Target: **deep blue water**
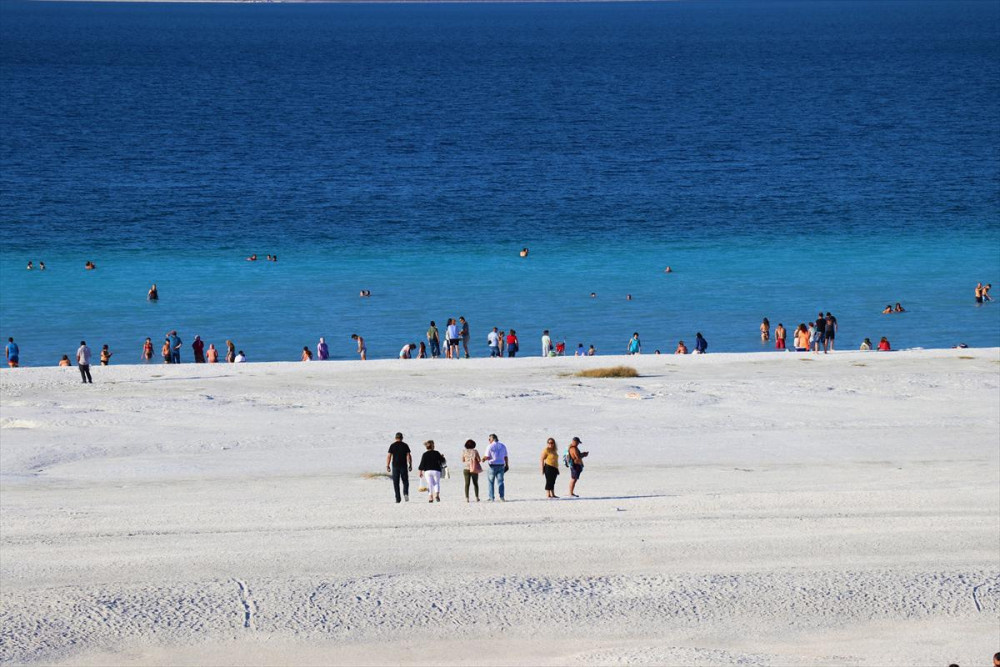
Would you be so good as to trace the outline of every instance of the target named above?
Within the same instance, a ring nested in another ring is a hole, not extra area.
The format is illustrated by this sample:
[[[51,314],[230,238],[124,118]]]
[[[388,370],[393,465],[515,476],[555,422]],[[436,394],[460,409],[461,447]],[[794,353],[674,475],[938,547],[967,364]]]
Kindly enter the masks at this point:
[[[972,290],[978,280],[1000,285],[1000,2],[690,2],[626,4],[206,5],[0,2],[0,338],[17,338],[25,365],[51,365],[84,337],[94,346],[109,342],[119,363],[137,360],[141,340],[178,328],[187,343],[197,334],[217,344],[230,337],[254,360],[297,359],[302,347],[326,335],[337,358],[352,357],[351,332],[366,336],[371,357],[395,356],[403,342],[421,340],[428,320],[464,315],[471,321],[475,353],[483,355],[488,327],[517,328],[525,351],[534,353],[543,327],[560,339],[618,353],[637,329],[648,352],[704,332],[713,352],[758,350],[760,317],[794,326],[823,308],[839,316],[841,348],[886,334],[896,347],[1000,344],[1000,303],[975,307]],[[881,306],[900,300],[911,312],[882,317]],[[279,263],[243,261],[249,253],[278,253]],[[152,282],[160,286],[161,302],[144,301]],[[23,270],[28,259],[46,262],[46,272]]]

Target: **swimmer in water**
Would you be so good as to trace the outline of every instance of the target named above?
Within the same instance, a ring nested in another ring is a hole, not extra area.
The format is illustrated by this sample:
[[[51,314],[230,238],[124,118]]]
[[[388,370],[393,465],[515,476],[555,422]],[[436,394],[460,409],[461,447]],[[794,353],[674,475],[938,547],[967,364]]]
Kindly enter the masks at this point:
[[[525,246],[520,252],[520,257],[527,257],[529,253],[529,249]]]
[[[272,256],[269,254],[267,254],[266,257],[266,261],[272,261]]]
[[[770,324],[768,318],[764,317],[762,321],[760,328],[760,334],[762,342],[766,342],[770,340]]]
[[[140,357],[140,360],[148,362],[152,359],[153,355],[153,346],[150,336],[145,339]]]
[[[901,313],[906,312],[899,302],[897,302],[893,310],[894,313]]]
[[[33,267],[33,262],[29,260],[26,267],[27,270],[33,270],[34,266]]]
[[[40,261],[39,264],[39,270],[40,270],[44,271],[46,267],[45,268],[45,263],[42,261]]]
[[[626,296],[626,300],[629,301],[633,300],[632,299],[632,295],[631,294],[627,294]]]
[[[152,284],[152,285],[147,294],[147,299],[151,301],[158,301],[158,292],[156,284]]]
[[[883,309],[882,314],[889,314],[893,313],[893,309],[891,305],[887,303],[887,306]]]
[[[981,282],[976,285],[975,291],[975,302],[980,305],[983,301],[983,292],[984,288]]]
[[[256,254],[253,254],[245,259],[248,261],[257,261],[257,256]]]
[[[361,360],[366,360],[366,348],[365,343],[363,338],[357,334],[352,334],[351,339],[357,341],[357,351],[359,355]]]
[[[596,298],[596,296],[597,296],[595,292],[591,292],[590,294],[590,298]]]
[[[664,271],[666,273],[672,273],[672,268],[669,266],[667,266]]]
[[[85,265],[85,269],[88,270],[92,270],[96,269],[96,265],[91,261],[88,260]]]
[[[982,293],[982,297],[984,302],[991,302],[992,298],[989,293],[991,289],[991,284],[987,283],[983,288]],[[44,268],[44,266],[41,267]]]

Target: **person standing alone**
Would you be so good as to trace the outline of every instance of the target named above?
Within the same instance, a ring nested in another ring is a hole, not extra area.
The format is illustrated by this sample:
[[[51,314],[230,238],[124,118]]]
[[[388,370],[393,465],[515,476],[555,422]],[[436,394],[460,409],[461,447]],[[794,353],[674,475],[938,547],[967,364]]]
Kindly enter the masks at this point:
[[[826,353],[828,344],[826,340],[826,319],[822,311],[819,313],[815,322],[815,339],[813,352],[818,353],[823,346],[823,352]]]
[[[545,490],[548,498],[559,498],[555,494],[554,490],[557,476],[559,475],[558,460],[558,452],[556,443],[554,439],[548,438],[546,446],[541,455],[541,471],[545,479]]]
[[[408,493],[409,487],[408,472],[412,470],[412,458],[409,446],[403,440],[403,434],[397,431],[394,442],[389,447],[386,462],[386,469],[391,475],[395,495],[396,503],[400,503],[403,500],[409,501]],[[400,485],[402,481],[402,497],[400,491]]]
[[[464,356],[466,359],[470,358],[469,344],[471,336],[470,332],[469,325],[464,316],[459,316],[460,328],[460,334],[464,352]]]
[[[487,476],[488,486],[488,497],[491,502],[495,500],[494,493],[495,485],[501,502],[505,502],[505,490],[504,475],[509,469],[509,458],[506,446],[498,440],[496,434],[490,434],[489,439],[489,444],[482,460],[490,465]]]
[[[7,363],[10,368],[17,368],[19,365],[19,348],[12,337],[9,337],[5,350]]]
[[[195,363],[205,363],[204,348],[204,343],[200,337],[201,336],[196,335],[193,344],[192,342],[193,355]]]
[[[575,492],[575,487],[584,468],[583,458],[587,457],[590,453],[579,450],[579,446],[583,442],[577,437],[573,437],[568,452],[571,479],[569,487],[569,494],[573,497],[579,497]]]
[[[176,364],[181,363],[180,354],[182,342],[178,335],[176,330],[170,331],[169,337],[171,353],[171,363]]]
[[[493,327],[492,331],[487,334],[487,342],[490,352],[490,357],[493,358],[501,357],[501,338],[499,333],[497,327]]]
[[[438,358],[441,352],[440,347],[440,336],[434,320],[430,322],[429,328],[426,334],[430,348],[432,358]]]
[[[77,351],[76,357],[83,383],[92,383],[92,379],[90,371],[91,351],[85,341],[81,341],[80,346]]]

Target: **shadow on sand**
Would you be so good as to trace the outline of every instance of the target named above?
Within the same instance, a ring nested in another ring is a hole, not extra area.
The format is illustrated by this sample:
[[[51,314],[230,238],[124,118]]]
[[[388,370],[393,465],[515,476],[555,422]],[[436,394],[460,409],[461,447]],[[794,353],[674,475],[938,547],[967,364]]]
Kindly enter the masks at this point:
[[[555,499],[545,498],[546,497],[527,499],[522,499],[508,500],[507,503],[540,502],[550,502],[553,500],[567,500],[576,502],[583,501],[601,501],[624,500],[635,500],[657,498],[677,497],[676,494],[649,494],[645,495],[613,496],[594,496],[590,497],[586,496],[579,497],[561,496]]]

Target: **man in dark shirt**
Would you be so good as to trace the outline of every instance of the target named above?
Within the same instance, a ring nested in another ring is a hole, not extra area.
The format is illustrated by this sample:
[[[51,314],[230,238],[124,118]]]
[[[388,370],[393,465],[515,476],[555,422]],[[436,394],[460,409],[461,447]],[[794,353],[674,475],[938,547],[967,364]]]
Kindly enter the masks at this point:
[[[404,499],[408,502],[408,492],[409,486],[408,471],[412,471],[412,458],[408,444],[404,442],[402,433],[396,432],[395,440],[389,447],[386,462],[386,469],[391,475],[397,504]],[[400,493],[400,484],[402,480],[402,497]]]
[[[826,320],[824,314],[820,312],[815,323],[816,341],[814,351],[819,353],[821,345],[824,349],[825,354],[827,345],[826,338]]]

